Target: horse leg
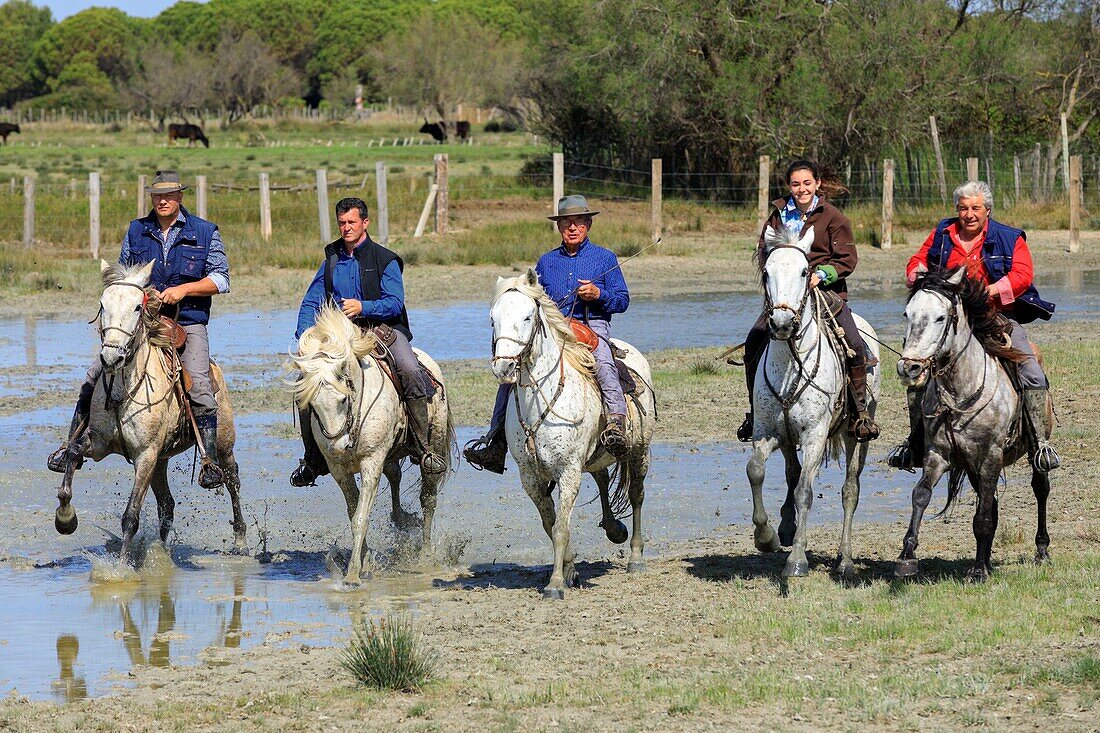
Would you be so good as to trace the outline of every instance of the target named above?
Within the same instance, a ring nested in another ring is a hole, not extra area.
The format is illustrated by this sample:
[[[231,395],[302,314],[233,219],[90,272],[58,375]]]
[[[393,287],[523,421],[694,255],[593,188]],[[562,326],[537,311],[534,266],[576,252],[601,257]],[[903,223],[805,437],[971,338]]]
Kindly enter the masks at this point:
[[[120,563],[129,564],[131,557],[131,549],[132,541],[138,530],[141,509],[154,470],[158,461],[155,450],[148,449],[136,457],[134,464],[135,471],[133,488],[121,521],[123,536],[122,547],[120,553]]]
[[[851,540],[853,518],[859,501],[860,487],[859,480],[866,460],[867,448],[866,443],[858,443],[853,437],[845,435],[845,462],[846,472],[845,481],[842,487],[843,517],[842,531],[837,560],[834,566],[834,573],[845,579],[854,577],[855,569],[852,557]]]
[[[373,503],[374,492],[365,487],[361,492],[356,480],[354,472],[348,472],[342,464],[330,465],[331,475],[341,489],[346,502],[350,525],[352,530],[352,543],[349,560],[344,579],[345,584],[354,585],[359,585],[362,566],[362,560],[359,550],[365,530],[365,526],[361,531],[356,521],[357,512],[362,497],[369,504]]]
[[[248,547],[246,539],[247,527],[241,510],[239,468],[231,449],[225,452],[219,451],[219,465],[223,471],[224,483],[230,498],[233,517],[232,525],[234,532],[234,553],[239,554],[247,554]]]
[[[609,492],[610,482],[610,474],[608,469],[601,469],[591,473],[597,484],[602,511],[602,518],[599,526],[604,529],[607,539],[616,544],[621,544],[627,540],[628,533],[625,525],[614,516],[611,508]]]
[[[1049,473],[1040,472],[1033,469],[1031,485],[1037,502],[1037,529],[1035,537],[1036,548],[1035,563],[1042,563],[1049,560],[1049,545],[1050,541],[1047,529],[1047,502],[1050,491]]]
[[[778,444],[778,439],[768,437],[753,442],[753,454],[746,465],[746,472],[751,486],[753,505],[754,543],[758,550],[764,552],[774,552],[780,550],[780,542],[769,522],[762,495],[762,487],[765,476],[765,467],[768,456],[774,451]]]
[[[446,472],[433,474],[422,472],[421,479],[420,504],[423,513],[422,526],[422,554],[430,552],[432,547],[432,532],[434,516],[437,506],[439,489],[446,476]],[[415,521],[415,515],[408,515]]]
[[[345,582],[358,584],[362,568],[366,536],[369,525],[369,517],[376,497],[384,463],[384,457],[375,458],[371,456],[360,460],[360,483],[359,500],[352,520],[353,540],[353,547]],[[354,475],[350,478],[354,482]]]
[[[175,501],[170,492],[167,476],[167,461],[163,459],[157,462],[151,477],[151,485],[158,507],[159,529],[160,542],[166,544],[174,519]]]
[[[415,527],[417,523],[417,518],[415,514],[405,511],[401,503],[400,493],[402,474],[400,460],[387,461],[382,470],[390,487],[391,499],[391,520],[396,528],[403,531]]]
[[[977,473],[970,478],[978,493],[978,499],[973,524],[973,530],[976,541],[975,565],[967,572],[967,579],[973,582],[982,582],[987,579],[992,569],[991,560],[992,546],[997,520],[996,484],[1000,471],[1002,457],[993,449],[988,453]]]
[[[575,554],[570,541],[570,528],[571,516],[577,496],[582,475],[579,469],[575,470],[569,469],[558,479],[559,493],[559,505],[556,520],[553,527],[553,540],[555,552],[555,569],[551,576],[548,586],[544,591],[544,597],[563,599],[565,587],[576,587],[579,579],[574,563]]]
[[[797,447],[792,445],[782,445],[781,449],[785,460],[785,477],[787,485],[787,493],[780,512],[781,520],[778,530],[779,539],[782,546],[792,546],[795,529],[794,493],[801,475],[802,467],[797,454]]]
[[[552,490],[547,492],[547,482],[533,469],[527,469],[521,466],[520,473],[524,490],[532,500],[539,512],[544,530],[549,538],[554,542],[554,528],[556,521],[556,512],[553,500]],[[564,590],[549,595],[548,588],[544,590],[544,597],[564,599]],[[554,482],[550,482],[552,487]]]
[[[922,519],[933,493],[933,489],[949,466],[948,462],[935,450],[927,450],[921,477],[913,490],[911,501],[912,507],[911,519],[903,543],[903,548],[895,567],[895,577],[907,577],[915,575],[919,572],[919,565],[915,552],[919,542],[919,530]]]
[[[827,436],[819,433],[808,436],[803,440],[804,451],[802,473],[794,492],[795,508],[795,522],[796,526],[792,544],[792,549],[783,571],[783,577],[802,577],[808,575],[809,571],[806,553],[808,516],[811,509],[813,496],[813,486],[827,443]]]
[[[643,558],[644,544],[644,534],[642,530],[642,506],[644,499],[644,481],[648,473],[650,462],[650,456],[648,445],[638,449],[642,456],[630,463],[629,494],[632,510],[632,523],[631,552],[628,564],[628,572],[644,572],[647,564]]]
[[[76,470],[76,462],[70,456],[66,462],[66,467],[62,482],[57,494],[59,505],[55,512],[55,528],[58,533],[65,535],[73,534],[78,526],[78,518],[75,510],[71,505],[73,476]]]

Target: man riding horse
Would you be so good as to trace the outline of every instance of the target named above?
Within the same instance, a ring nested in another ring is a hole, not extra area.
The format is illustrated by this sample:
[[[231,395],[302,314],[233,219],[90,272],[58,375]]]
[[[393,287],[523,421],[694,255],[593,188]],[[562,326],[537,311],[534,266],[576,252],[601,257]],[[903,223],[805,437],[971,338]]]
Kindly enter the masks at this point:
[[[967,276],[980,282],[986,287],[990,304],[1008,319],[1011,330],[1011,347],[1027,355],[1016,367],[1016,385],[1021,394],[1025,416],[1024,421],[1032,465],[1036,470],[1047,472],[1060,466],[1060,458],[1044,437],[1049,382],[1021,325],[1039,319],[1050,320],[1056,306],[1041,299],[1033,283],[1033,263],[1025,232],[992,219],[993,191],[985,181],[968,181],[954,190],[956,216],[941,220],[910,261],[905,272],[911,285],[919,273],[932,268],[966,268]],[[925,452],[924,417],[922,413],[923,388],[907,390],[907,399],[910,422],[910,436],[887,457],[889,466],[909,470],[922,465]]]
[[[566,317],[583,322],[595,333],[597,340],[593,354],[596,362],[596,375],[607,415],[607,424],[600,442],[613,457],[623,457],[628,449],[625,431],[626,403],[610,344],[610,321],[614,314],[625,312],[629,304],[629,292],[614,253],[591,242],[588,237],[596,211],[590,209],[583,195],[569,195],[558,200],[558,214],[548,217],[555,222],[562,239],[561,245],[541,256],[535,269],[542,287]],[[507,452],[507,441],[503,427],[508,402],[513,384],[502,384],[498,389],[489,431],[486,435],[464,450],[463,455],[474,466],[499,474],[504,472]]]
[[[152,184],[144,190],[150,194],[153,209],[147,216],[132,221],[122,242],[119,263],[125,267],[153,262],[150,284],[158,291],[163,304],[162,313],[174,316],[187,335],[179,360],[191,379],[188,397],[206,456],[199,473],[199,484],[205,488],[215,488],[223,484],[223,474],[217,463],[217,406],[211,380],[208,329],[212,296],[228,292],[230,287],[228,260],[217,226],[190,213],[182,205],[182,192],[186,189],[176,171],[156,171]],[[98,357],[89,368],[77,402],[67,441],[47,459],[49,470],[65,473],[65,458],[69,444],[81,440],[87,427],[93,392],[103,373],[103,366]]]
[[[370,329],[388,352],[407,407],[411,437],[408,446],[414,458],[427,473],[438,474],[446,471],[447,465],[444,459],[429,450],[429,401],[434,394],[434,385],[422,368],[410,345],[412,335],[404,302],[403,262],[397,254],[373,241],[366,232],[369,222],[367,205],[360,198],[343,198],[335,207],[341,238],[326,246],[324,260],[307,290],[300,307],[295,338],[300,338],[305,331],[313,326],[323,302],[331,302],[352,322],[364,329]],[[290,477],[291,485],[299,487],[314,485],[317,478],[330,472],[313,434],[310,415],[304,410],[299,413],[305,456]]]

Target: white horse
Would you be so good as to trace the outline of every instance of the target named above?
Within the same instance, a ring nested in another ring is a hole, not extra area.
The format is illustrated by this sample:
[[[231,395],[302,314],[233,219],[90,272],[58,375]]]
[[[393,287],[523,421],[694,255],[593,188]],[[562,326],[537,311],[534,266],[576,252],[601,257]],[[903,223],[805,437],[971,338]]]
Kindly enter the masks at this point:
[[[376,348],[375,336],[360,329],[335,308],[323,306],[314,325],[299,339],[299,354],[290,357],[300,376],[293,384],[296,399],[303,410],[308,407],[318,445],[345,498],[353,536],[351,552],[344,583],[356,585],[360,582],[369,519],[383,471],[390,484],[397,504],[401,477],[400,459],[408,455],[404,440],[408,420],[396,387],[370,353]],[[454,434],[451,414],[442,385],[430,403],[430,450],[446,459],[448,470],[438,474],[421,473],[422,552],[431,548],[431,533],[438,494],[450,470]],[[429,369],[438,384],[443,385],[442,374],[437,364],[421,350],[414,349],[420,361]],[[362,491],[356,481],[356,473],[360,474]],[[394,506],[394,517],[399,515],[399,505]]]
[[[778,232],[769,227],[766,233],[763,269],[766,313],[771,340],[758,364],[754,392],[755,415],[752,456],[746,468],[753,494],[754,543],[760,551],[775,552],[782,546],[793,547],[783,571],[783,576],[807,576],[806,535],[814,483],[827,449],[836,457],[844,446],[846,475],[842,491],[844,519],[835,572],[846,577],[855,573],[851,555],[852,520],[859,499],[859,479],[867,454],[867,445],[846,434],[847,406],[846,374],[839,354],[845,347],[842,335],[836,332],[823,294],[808,287],[811,270],[807,256],[814,237],[812,225],[800,236],[783,228]],[[769,523],[762,496],[766,459],[777,447],[782,451],[786,465],[787,496],[782,509],[778,537]],[[874,416],[879,389],[878,353],[874,330],[860,316],[853,314],[858,328],[870,336],[868,357],[869,415]]]
[[[105,372],[96,384],[92,399],[87,432],[70,446],[66,456],[66,470],[58,494],[59,506],[55,514],[55,527],[61,534],[71,534],[77,528],[77,516],[71,504],[73,475],[85,456],[98,461],[111,454],[120,454],[134,464],[134,483],[122,520],[123,534],[120,561],[127,564],[146,493],[151,484],[158,506],[160,540],[166,542],[174,519],[174,501],[169,488],[166,471],[168,459],[194,446],[194,434],[183,413],[182,397],[175,385],[180,363],[170,344],[170,335],[159,319],[160,301],[155,290],[148,285],[153,263],[126,268],[100,260],[104,287],[97,324],[102,343],[99,356]],[[231,500],[236,552],[246,552],[246,527],[241,511],[239,495],[240,483],[233,452],[235,432],[229,395],[220,367],[211,363],[211,381],[214,388],[218,415],[217,456]]]
[[[574,552],[570,545],[570,520],[583,472],[591,473],[599,486],[604,518],[602,525],[612,541],[626,541],[625,529],[613,515],[625,505],[624,491],[628,493],[633,525],[628,573],[645,570],[641,510],[656,412],[649,363],[635,348],[617,339],[612,342],[627,355],[622,360],[641,377],[636,401],[628,397],[627,436],[630,451],[618,461],[602,448],[599,439],[604,421],[601,394],[594,375],[594,358],[587,348],[578,343],[568,322],[540,285],[532,269],[515,278],[498,278],[491,313],[493,336],[492,372],[502,384],[514,384],[505,424],[509,448],[518,465],[524,489],[535,504],[554,547],[554,568],[543,594],[545,598],[564,599],[566,587],[578,584]],[[620,471],[615,496],[608,499],[611,466]],[[552,493],[555,484],[559,489],[559,503],[556,511]]]

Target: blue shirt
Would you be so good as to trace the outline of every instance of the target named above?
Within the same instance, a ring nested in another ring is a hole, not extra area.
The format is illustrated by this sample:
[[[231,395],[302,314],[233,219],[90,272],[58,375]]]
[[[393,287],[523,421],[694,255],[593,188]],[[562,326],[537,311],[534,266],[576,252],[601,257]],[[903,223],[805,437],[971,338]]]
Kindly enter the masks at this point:
[[[797,206],[792,196],[788,198],[787,203],[781,213],[782,220],[787,229],[794,234],[801,234],[802,229],[806,220],[806,216]],[[819,197],[815,194],[808,210],[810,212],[814,211],[819,205]]]
[[[549,296],[556,301],[563,314],[582,320],[589,319],[610,321],[613,314],[625,312],[629,304],[629,293],[615,254],[611,251],[595,244],[586,238],[571,257],[568,253],[564,244],[544,254],[539,260],[535,268],[541,284]],[[581,300],[574,292],[579,285],[579,279],[590,280],[600,289],[600,296],[594,301]]]
[[[333,293],[337,303],[344,298],[362,301],[362,315],[373,320],[383,321],[399,316],[404,305],[404,293],[401,269],[397,260],[391,261],[384,270],[380,282],[382,297],[377,300],[364,300],[358,263],[352,254],[348,253],[344,246],[338,249],[338,259],[333,272]],[[325,263],[322,264],[307,290],[300,307],[295,338],[300,338],[303,332],[313,326],[325,297],[324,280]]]
[[[210,278],[222,294],[229,292],[230,286],[228,262],[224,247],[219,232],[215,228],[207,254],[204,276]],[[182,211],[177,214],[176,221],[170,226],[166,237],[156,226],[154,234],[161,241],[163,261],[167,262],[170,249],[175,243],[186,219]],[[120,265],[129,266],[131,244],[129,240],[129,231],[122,241],[119,259]]]

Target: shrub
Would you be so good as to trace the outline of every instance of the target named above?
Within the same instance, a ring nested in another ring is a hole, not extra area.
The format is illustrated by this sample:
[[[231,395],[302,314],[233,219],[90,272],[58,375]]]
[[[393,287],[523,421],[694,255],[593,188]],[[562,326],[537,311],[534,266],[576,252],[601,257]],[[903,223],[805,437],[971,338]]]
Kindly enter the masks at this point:
[[[356,626],[354,637],[345,650],[340,663],[360,684],[377,689],[400,691],[417,691],[435,675],[437,664],[437,655],[424,647],[422,639],[407,616],[388,614],[384,619],[361,622]]]

